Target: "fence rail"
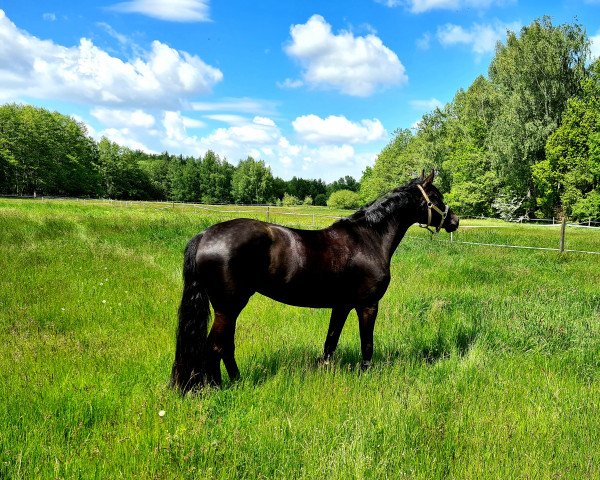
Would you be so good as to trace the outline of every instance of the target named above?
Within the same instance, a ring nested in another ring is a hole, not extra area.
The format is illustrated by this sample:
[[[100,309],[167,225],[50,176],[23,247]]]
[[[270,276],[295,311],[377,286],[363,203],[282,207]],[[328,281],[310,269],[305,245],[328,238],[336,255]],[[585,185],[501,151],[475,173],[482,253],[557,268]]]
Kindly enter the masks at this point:
[[[266,205],[217,205],[167,201],[141,201],[102,199],[91,199],[60,197],[26,197],[5,195],[6,198],[27,198],[37,200],[59,200],[89,202],[89,203],[128,207],[129,206],[146,206],[160,210],[172,210],[176,208],[184,208],[213,213],[237,216],[245,216],[250,215],[270,221],[279,216],[300,217],[312,219],[311,226],[316,227],[316,219],[329,219],[336,220],[344,217],[338,215],[318,213],[306,213],[289,211],[290,207]],[[581,249],[565,248],[566,228],[589,229],[598,235],[598,243],[600,247],[600,222],[590,220],[584,223],[567,223],[566,221],[558,222],[554,219],[521,219],[519,221],[504,225],[462,225],[458,230],[465,232],[479,229],[488,230],[514,228],[515,224],[528,225],[532,228],[560,228],[560,233],[557,237],[558,247],[519,245],[482,241],[469,241],[457,239],[452,233],[448,240],[435,239],[439,242],[475,246],[532,250],[600,255],[600,251]],[[460,220],[489,220],[497,222],[502,220],[496,218],[480,217],[464,217]],[[406,238],[424,239],[427,237],[415,235],[407,235]]]

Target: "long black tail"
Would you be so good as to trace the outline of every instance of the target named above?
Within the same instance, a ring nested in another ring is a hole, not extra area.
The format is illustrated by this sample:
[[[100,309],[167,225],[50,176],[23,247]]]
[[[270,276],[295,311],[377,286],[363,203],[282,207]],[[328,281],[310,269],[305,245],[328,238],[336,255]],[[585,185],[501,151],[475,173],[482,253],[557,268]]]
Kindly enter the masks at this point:
[[[197,386],[202,386],[206,381],[206,356],[207,330],[210,317],[210,308],[208,296],[205,288],[199,280],[196,264],[196,254],[198,246],[203,234],[201,233],[191,239],[186,248],[184,256],[183,275],[184,284],[182,298],[178,313],[179,320],[176,337],[176,351],[171,376],[171,386],[180,390],[183,394]]]

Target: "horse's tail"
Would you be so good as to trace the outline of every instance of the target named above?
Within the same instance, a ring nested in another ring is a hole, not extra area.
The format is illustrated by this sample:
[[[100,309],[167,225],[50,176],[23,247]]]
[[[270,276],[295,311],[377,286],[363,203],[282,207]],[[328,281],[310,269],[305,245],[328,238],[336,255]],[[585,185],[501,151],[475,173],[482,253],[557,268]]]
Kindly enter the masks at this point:
[[[179,320],[176,337],[176,351],[171,376],[171,386],[178,389],[184,394],[196,386],[205,384],[206,378],[206,352],[208,323],[210,318],[210,308],[208,295],[205,287],[200,280],[196,262],[196,256],[198,245],[204,233],[200,233],[191,239],[186,248],[184,256],[183,275],[184,284],[182,298],[178,313]]]

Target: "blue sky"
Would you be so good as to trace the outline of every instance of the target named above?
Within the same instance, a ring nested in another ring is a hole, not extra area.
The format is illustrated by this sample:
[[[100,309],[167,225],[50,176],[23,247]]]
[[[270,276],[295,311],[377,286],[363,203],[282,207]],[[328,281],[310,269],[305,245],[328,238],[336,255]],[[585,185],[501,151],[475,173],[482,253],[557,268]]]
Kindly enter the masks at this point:
[[[105,136],[125,146],[148,151],[200,156],[210,148],[234,164],[249,155],[269,163],[275,175],[288,179],[294,175],[330,181],[347,174],[359,178],[397,128],[411,128],[424,113],[451,100],[458,88],[467,88],[478,74],[486,75],[496,41],[503,39],[507,29],[516,30],[543,15],[550,15],[554,24],[579,21],[587,30],[595,57],[600,53],[600,0],[529,1],[505,0],[345,0],[287,2],[264,0],[259,2],[195,0],[95,0],[83,2],[25,0],[0,2],[0,102],[25,102],[56,110],[84,122],[95,139]]]

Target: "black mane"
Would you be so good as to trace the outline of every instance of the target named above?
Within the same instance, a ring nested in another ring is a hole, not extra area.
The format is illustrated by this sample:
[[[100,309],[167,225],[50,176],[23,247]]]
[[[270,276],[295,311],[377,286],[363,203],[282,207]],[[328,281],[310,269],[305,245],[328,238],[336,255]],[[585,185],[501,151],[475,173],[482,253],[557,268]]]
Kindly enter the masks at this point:
[[[385,194],[374,201],[362,207],[351,215],[339,220],[334,223],[350,223],[355,224],[364,222],[370,226],[375,228],[383,223],[384,220],[389,219],[390,216],[395,217],[394,214],[397,210],[407,205],[411,202],[413,196],[410,192],[410,188],[422,182],[418,178],[412,180],[404,186],[395,189]]]

